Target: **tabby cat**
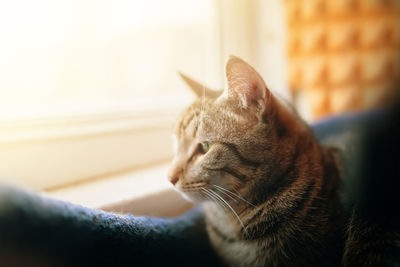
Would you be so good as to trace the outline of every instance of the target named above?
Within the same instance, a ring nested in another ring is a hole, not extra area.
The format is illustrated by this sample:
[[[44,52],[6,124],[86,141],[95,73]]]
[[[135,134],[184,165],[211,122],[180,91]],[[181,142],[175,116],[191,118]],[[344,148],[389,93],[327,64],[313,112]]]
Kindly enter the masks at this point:
[[[341,184],[340,171],[336,163],[334,152],[320,145],[307,125],[296,114],[292,109],[270,92],[260,75],[248,64],[239,58],[231,56],[226,65],[227,88],[222,92],[211,90],[185,76],[181,75],[199,97],[196,101],[183,112],[174,130],[175,154],[168,176],[170,181],[184,197],[194,202],[204,202],[207,228],[211,242],[224,264],[231,266],[339,266],[342,262],[346,239],[346,231],[349,218],[343,207],[338,190]]]

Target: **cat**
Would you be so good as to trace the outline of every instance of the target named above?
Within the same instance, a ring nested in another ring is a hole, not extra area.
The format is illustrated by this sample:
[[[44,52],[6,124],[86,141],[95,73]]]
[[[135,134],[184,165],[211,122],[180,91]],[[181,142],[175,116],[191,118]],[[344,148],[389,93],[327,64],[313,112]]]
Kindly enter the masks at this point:
[[[224,264],[231,266],[337,266],[341,265],[352,266],[351,252],[344,253],[345,247],[350,248],[355,243],[346,239],[348,231],[351,214],[345,207],[340,193],[342,172],[334,149],[320,145],[307,124],[299,117],[295,111],[268,89],[264,81],[254,68],[240,58],[231,56],[226,65],[227,88],[222,91],[212,90],[182,74],[180,75],[197,95],[198,99],[182,113],[174,129],[174,156],[167,178],[183,196],[193,202],[203,202],[209,239]]]

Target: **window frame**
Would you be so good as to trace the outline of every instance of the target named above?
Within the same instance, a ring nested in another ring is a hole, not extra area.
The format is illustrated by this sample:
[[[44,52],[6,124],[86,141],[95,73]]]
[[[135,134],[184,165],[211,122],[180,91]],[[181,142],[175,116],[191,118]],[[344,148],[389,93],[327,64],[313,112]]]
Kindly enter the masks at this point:
[[[180,105],[156,111],[148,110],[142,113],[128,109],[111,112],[78,113],[72,116],[60,116],[44,119],[30,119],[5,123],[0,121],[0,173],[5,181],[39,190],[55,191],[61,188],[112,177],[119,173],[134,172],[142,168],[154,166],[169,161],[172,156],[172,146],[170,136],[174,119],[179,112],[187,105],[187,100]],[[284,75],[281,71],[279,75],[264,73],[270,69],[275,69],[275,63],[264,59],[277,51],[282,54],[284,50],[282,35],[277,34],[282,30],[266,24],[264,15],[267,5],[278,6],[278,0],[260,1],[239,0],[234,3],[226,0],[214,2],[216,20],[217,24],[211,35],[216,37],[212,56],[215,62],[212,80],[219,84],[206,84],[219,89],[223,79],[223,65],[228,55],[234,54],[244,58],[257,69],[270,85],[270,78],[278,77],[277,81],[272,83],[272,87],[288,92]],[[157,153],[143,153],[149,150],[146,145],[157,147]],[[267,46],[262,46],[260,41],[265,41],[260,34],[270,39]],[[149,136],[153,137],[150,145],[147,140]],[[187,73],[195,78],[197,73]],[[253,31],[247,31],[250,27]]]
[[[2,123],[0,127],[0,172],[4,181],[38,190],[50,190],[56,188],[103,178],[118,173],[132,171],[147,166],[170,160],[172,156],[171,134],[173,114],[178,114],[177,110],[170,110],[166,113],[132,114],[128,113],[120,114],[116,113],[83,115],[73,117],[41,119],[36,120]],[[157,148],[157,153],[151,152],[153,148]]]

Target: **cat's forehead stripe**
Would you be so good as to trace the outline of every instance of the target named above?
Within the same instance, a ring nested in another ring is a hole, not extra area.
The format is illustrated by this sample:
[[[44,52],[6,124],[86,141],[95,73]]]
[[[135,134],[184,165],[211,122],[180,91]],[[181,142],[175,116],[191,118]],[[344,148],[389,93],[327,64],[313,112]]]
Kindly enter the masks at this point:
[[[195,109],[189,109],[187,113],[183,116],[180,123],[178,132],[180,136],[187,134],[190,131],[193,136],[196,134],[198,126],[198,117],[199,115]]]

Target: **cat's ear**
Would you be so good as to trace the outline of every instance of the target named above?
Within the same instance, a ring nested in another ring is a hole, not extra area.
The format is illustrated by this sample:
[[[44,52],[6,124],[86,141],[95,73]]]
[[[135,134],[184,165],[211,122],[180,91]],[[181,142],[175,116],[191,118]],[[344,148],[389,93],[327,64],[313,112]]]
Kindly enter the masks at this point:
[[[226,75],[228,86],[228,96],[238,98],[243,107],[246,108],[250,107],[252,105],[259,105],[263,110],[263,112],[267,111],[265,110],[271,97],[271,94],[262,78],[261,77],[254,68],[240,58],[231,55],[226,65]]]
[[[211,89],[194,80],[186,75],[180,72],[178,72],[178,73],[183,80],[192,90],[198,97],[202,97],[204,96],[210,98],[216,98],[222,94],[222,91],[219,91]]]

